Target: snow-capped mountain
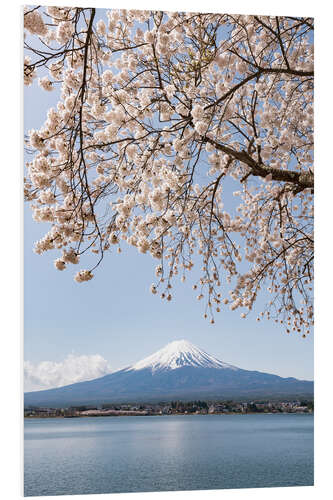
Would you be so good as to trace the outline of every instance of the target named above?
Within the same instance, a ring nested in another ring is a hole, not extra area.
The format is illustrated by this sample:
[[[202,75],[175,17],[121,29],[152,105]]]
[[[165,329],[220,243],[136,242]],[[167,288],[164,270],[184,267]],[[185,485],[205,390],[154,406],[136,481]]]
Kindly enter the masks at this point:
[[[161,371],[178,369],[178,368],[186,366],[206,368],[229,369],[237,370],[237,368],[221,361],[205,352],[186,340],[178,340],[170,343],[160,350],[150,356],[147,357],[126,369],[128,371],[135,370],[150,369],[153,373]]]
[[[25,406],[40,406],[63,407],[79,405],[95,405],[103,403],[164,401],[178,399],[186,400],[201,399],[236,399],[306,397],[313,395],[313,382],[298,380],[294,378],[283,378],[276,375],[254,371],[244,370],[219,360],[185,340],[178,340],[170,343],[160,350],[138,362],[121,370],[93,380],[77,383],[54,389],[25,393]]]

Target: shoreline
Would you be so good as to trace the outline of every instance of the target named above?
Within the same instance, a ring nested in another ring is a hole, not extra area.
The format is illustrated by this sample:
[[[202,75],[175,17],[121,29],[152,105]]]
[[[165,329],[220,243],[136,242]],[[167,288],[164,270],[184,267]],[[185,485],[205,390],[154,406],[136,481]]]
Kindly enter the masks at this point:
[[[89,418],[94,418],[113,417],[117,418],[126,417],[156,417],[193,416],[211,416],[215,415],[224,416],[231,416],[262,415],[291,415],[289,414],[298,415],[314,415],[314,412],[250,412],[242,413],[232,412],[228,413],[220,412],[221,413],[215,412],[217,413],[185,413],[163,414],[139,414],[135,415],[131,414],[127,414],[117,415],[113,414],[107,415],[103,414],[101,415],[97,414],[87,415],[63,416],[59,415],[55,416],[24,416],[24,420],[41,419],[66,419]]]

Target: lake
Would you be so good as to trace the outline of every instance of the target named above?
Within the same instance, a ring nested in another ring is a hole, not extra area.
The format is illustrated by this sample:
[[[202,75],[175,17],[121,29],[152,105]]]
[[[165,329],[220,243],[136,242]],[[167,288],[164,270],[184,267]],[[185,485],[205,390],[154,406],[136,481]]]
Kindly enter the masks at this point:
[[[98,417],[63,419],[25,419],[24,428],[25,439],[24,492],[26,496],[135,492],[271,487],[313,485],[313,416],[305,414],[250,414],[246,415],[202,415],[123,417]]]

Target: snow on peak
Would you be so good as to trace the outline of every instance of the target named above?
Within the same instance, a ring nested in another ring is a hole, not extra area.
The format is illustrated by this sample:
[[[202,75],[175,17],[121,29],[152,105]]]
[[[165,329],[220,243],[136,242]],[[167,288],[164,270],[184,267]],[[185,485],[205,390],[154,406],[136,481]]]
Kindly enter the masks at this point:
[[[134,370],[150,369],[154,372],[164,370],[173,370],[185,366],[223,369],[227,368],[236,370],[238,368],[223,362],[212,356],[211,356],[188,341],[184,340],[178,340],[170,343],[160,350],[127,368],[127,371]]]

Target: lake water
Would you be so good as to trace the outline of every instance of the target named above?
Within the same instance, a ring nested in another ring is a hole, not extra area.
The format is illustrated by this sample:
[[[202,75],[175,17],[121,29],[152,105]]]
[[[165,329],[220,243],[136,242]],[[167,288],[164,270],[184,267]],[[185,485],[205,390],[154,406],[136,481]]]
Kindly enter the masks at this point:
[[[304,414],[252,414],[248,415],[208,415],[133,417],[100,417],[65,419],[25,419],[25,496],[159,491],[209,489],[296,486],[313,484],[313,416]]]

